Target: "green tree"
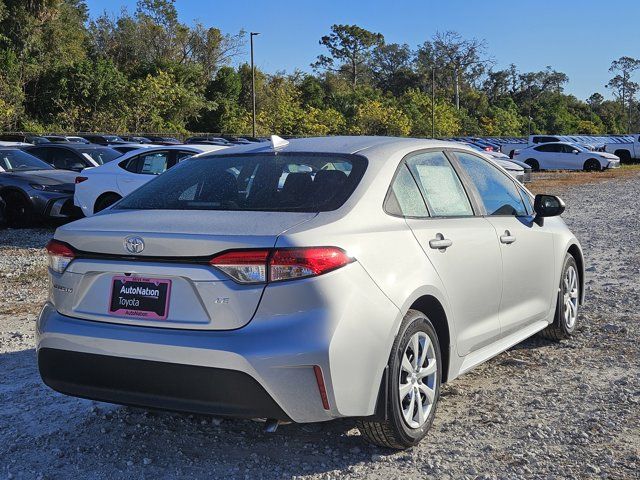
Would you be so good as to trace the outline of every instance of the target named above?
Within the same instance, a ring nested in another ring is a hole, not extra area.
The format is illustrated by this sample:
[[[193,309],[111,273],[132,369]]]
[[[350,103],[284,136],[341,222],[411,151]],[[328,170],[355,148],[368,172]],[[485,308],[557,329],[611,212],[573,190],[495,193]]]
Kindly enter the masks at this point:
[[[383,43],[378,45],[373,49],[370,62],[370,68],[372,72],[373,82],[380,89],[391,93],[395,96],[399,96],[409,89],[417,87],[419,78],[413,67],[413,53],[407,44],[389,44]]]
[[[411,123],[409,119],[402,110],[392,105],[389,105],[377,100],[373,100],[365,102],[358,106],[350,128],[350,133],[358,135],[378,135],[405,136],[409,134],[411,130]]]
[[[206,105],[206,100],[189,86],[178,83],[173,76],[166,72],[160,71],[155,75],[149,74],[145,77],[130,82],[127,94],[127,126],[130,131],[139,132],[185,131],[186,123],[195,118]]]
[[[414,136],[421,137],[431,137],[432,133],[432,100],[430,94],[425,93],[416,89],[412,89],[405,93],[401,99],[401,103],[402,109],[411,123],[410,133]],[[443,99],[438,99],[435,104],[435,136],[452,136],[460,133],[461,121],[459,115],[454,106],[449,102]]]
[[[627,56],[623,56],[617,60],[613,61],[608,71],[617,74],[607,83],[606,87],[612,90],[615,97],[621,102],[623,114],[626,118],[627,128],[627,132],[631,132],[632,118],[631,114],[633,101],[636,94],[640,87],[638,83],[631,80],[633,73],[640,68],[640,60]]]
[[[322,37],[319,43],[328,49],[330,56],[320,55],[312,66],[315,70],[328,70],[340,72],[346,72],[354,89],[363,75],[363,71],[372,53],[373,48],[383,43],[384,39],[383,34],[371,32],[356,25],[340,25],[334,24],[331,28],[332,33]]]

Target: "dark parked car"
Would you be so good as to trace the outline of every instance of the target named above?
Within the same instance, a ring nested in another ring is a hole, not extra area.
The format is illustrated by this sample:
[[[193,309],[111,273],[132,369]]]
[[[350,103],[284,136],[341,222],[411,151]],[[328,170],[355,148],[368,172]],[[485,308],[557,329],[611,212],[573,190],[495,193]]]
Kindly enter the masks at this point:
[[[205,144],[225,146],[230,146],[234,144],[225,139],[220,137],[200,136],[194,136],[196,137],[191,137],[185,140],[185,144]]]
[[[36,144],[49,143],[51,141],[42,136],[38,136],[30,134],[0,134],[0,141],[15,142],[20,142]]]
[[[6,147],[0,149],[0,196],[4,204],[4,216],[6,223],[12,226],[28,226],[41,219],[69,219],[81,216],[79,209],[75,207],[73,201],[75,173],[69,171],[57,170],[39,159],[20,149]]]
[[[88,140],[78,136],[54,135],[48,135],[44,137],[48,140],[53,143],[76,143],[91,144]]]
[[[109,147],[123,154],[135,150],[147,148],[153,146],[152,144],[136,143],[128,143],[124,144],[114,144]]]
[[[239,145],[244,145],[253,143],[251,141],[247,139],[242,137],[228,136],[222,136],[223,139],[231,143]]]
[[[2,197],[1,195],[0,197],[0,228],[3,228],[6,224],[6,216],[5,211],[6,207],[6,203]]]
[[[155,144],[162,145],[178,145],[184,143],[179,140],[178,139],[173,137],[163,136],[146,135],[145,138],[149,139],[151,141]]]
[[[59,135],[48,135],[44,137],[48,140],[53,143],[68,143],[72,142],[65,136]]]
[[[131,143],[144,144],[148,144],[153,143],[149,138],[141,136],[122,136],[119,138],[121,138],[125,141]]]
[[[55,168],[60,169],[80,171],[84,168],[98,166],[120,157],[121,153],[111,148],[97,145],[88,144],[70,143],[63,144],[49,143],[51,144],[20,147],[25,151],[39,158]]]
[[[94,144],[102,145],[107,146],[113,144],[129,143],[120,137],[116,135],[106,135],[88,134],[85,135],[79,135],[83,138]]]

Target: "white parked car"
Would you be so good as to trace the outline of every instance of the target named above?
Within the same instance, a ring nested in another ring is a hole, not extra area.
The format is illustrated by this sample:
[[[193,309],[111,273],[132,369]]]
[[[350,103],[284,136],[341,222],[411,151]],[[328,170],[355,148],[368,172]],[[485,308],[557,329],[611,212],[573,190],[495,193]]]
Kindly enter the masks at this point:
[[[460,142],[463,144],[483,154],[490,158],[503,168],[518,181],[522,183],[528,182],[531,178],[530,174],[531,170],[527,165],[523,165],[510,159],[508,155],[502,153],[497,151],[485,150],[474,144],[465,142]],[[528,176],[525,170],[526,166],[528,169]]]
[[[273,138],[271,147],[255,143],[189,159],[136,190],[103,213],[61,226],[48,244],[50,293],[36,325],[39,372],[47,385],[63,393],[108,402],[225,416],[267,419],[266,430],[274,430],[279,421],[316,422],[355,416],[361,433],[374,444],[400,449],[416,445],[427,433],[435,415],[440,386],[538,332],[554,341],[567,338],[576,331],[583,294],[584,264],[581,246],[560,217],[565,205],[557,196],[533,195],[493,161],[458,143],[419,139],[379,137],[328,137],[285,140]]]
[[[616,168],[620,166],[620,158],[610,153],[592,151],[579,145],[567,142],[551,142],[534,145],[514,152],[514,159],[521,161],[531,166],[534,171],[543,170],[576,170],[597,171],[609,168]]]
[[[174,146],[162,146],[133,150],[123,155],[115,161],[107,163],[96,168],[84,169],[76,179],[74,202],[76,206],[80,207],[85,216],[90,216],[108,207],[147,182],[156,176],[164,172],[185,158],[201,153],[219,150],[226,147],[207,145],[176,145]]]

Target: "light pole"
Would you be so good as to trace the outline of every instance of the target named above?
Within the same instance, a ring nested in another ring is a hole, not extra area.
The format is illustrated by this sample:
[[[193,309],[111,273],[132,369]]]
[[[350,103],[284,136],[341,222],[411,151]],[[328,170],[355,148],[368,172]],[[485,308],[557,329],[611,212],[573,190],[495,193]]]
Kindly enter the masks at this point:
[[[256,135],[256,105],[255,82],[255,77],[254,54],[254,49],[253,38],[261,33],[258,32],[250,32],[250,49],[251,63],[252,85],[251,91],[252,93],[252,136],[255,137]]]
[[[432,86],[431,90],[432,98],[432,138],[435,138],[435,62],[432,68]]]

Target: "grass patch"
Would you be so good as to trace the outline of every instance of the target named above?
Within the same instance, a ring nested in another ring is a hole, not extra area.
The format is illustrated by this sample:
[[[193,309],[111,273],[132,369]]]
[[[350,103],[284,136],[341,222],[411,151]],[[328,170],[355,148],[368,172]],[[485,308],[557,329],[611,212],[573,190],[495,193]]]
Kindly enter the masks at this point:
[[[541,193],[553,194],[557,191],[568,187],[585,184],[596,183],[613,180],[630,178],[634,177],[640,179],[640,164],[625,164],[621,168],[608,170],[600,172],[566,171],[549,171],[533,173],[533,181],[527,185],[528,189],[534,194]]]

